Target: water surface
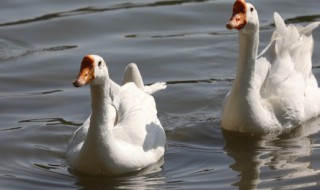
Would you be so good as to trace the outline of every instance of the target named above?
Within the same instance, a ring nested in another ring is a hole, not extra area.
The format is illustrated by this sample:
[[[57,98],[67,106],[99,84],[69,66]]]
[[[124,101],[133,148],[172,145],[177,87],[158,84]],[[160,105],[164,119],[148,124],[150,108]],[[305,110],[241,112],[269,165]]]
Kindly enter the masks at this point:
[[[236,32],[230,32],[225,29],[225,23],[230,18],[233,1],[229,0],[108,0],[79,1],[67,0],[63,1],[35,0],[23,1],[2,0],[0,4],[0,122],[0,189],[185,189],[320,189],[320,119],[311,121],[289,134],[274,137],[253,138],[222,132],[220,126],[221,102],[231,86],[235,73],[238,50]],[[67,170],[65,152],[67,143],[72,134],[90,114],[90,97],[88,87],[77,89],[73,88],[71,83],[78,71],[82,57],[90,52],[103,56],[108,64],[111,78],[117,82],[121,81],[123,70],[128,63],[137,62],[146,83],[161,81],[168,81],[168,89],[155,95],[160,119],[166,131],[168,141],[164,158],[161,163],[139,172],[122,176],[103,178],[79,175]],[[313,21],[320,21],[319,0],[298,1],[294,0],[255,0],[254,3],[259,13],[261,25],[261,37],[260,50],[267,45],[274,29],[273,12],[278,11],[286,22],[305,25]],[[315,45],[313,63],[315,76],[320,82],[320,28],[314,31]]]

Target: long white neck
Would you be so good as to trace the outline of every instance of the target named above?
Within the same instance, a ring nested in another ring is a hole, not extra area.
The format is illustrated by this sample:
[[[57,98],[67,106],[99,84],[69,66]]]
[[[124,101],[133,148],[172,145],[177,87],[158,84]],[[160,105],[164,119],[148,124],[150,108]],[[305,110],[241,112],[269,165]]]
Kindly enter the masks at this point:
[[[90,120],[90,125],[85,143],[87,146],[96,145],[97,142],[102,142],[102,138],[103,140],[107,134],[108,136],[108,129],[112,126],[109,126],[111,122],[108,122],[109,116],[109,110],[108,106],[109,96],[109,78],[102,83],[103,84],[97,85],[92,85],[90,86],[91,90],[91,106],[92,112]]]
[[[259,42],[259,29],[256,30],[256,31],[250,34],[239,31],[239,49],[240,51],[238,61],[238,65],[237,69],[236,78],[233,87],[233,91],[238,92],[245,93],[242,95],[248,95],[248,93],[252,91],[254,86],[254,79],[256,60],[258,50]]]
[[[236,77],[230,93],[224,107],[222,121],[224,128],[232,130],[237,129],[238,131],[252,133],[265,133],[269,131],[271,127],[276,128],[278,127],[278,123],[273,114],[272,109],[266,101],[260,96],[260,88],[257,84],[256,78],[257,54],[259,42],[259,29],[249,34],[242,31],[239,32],[239,54]]]
[[[109,90],[109,83],[107,80],[106,82],[100,85],[95,85],[97,86],[92,85],[90,86],[91,92],[91,109],[92,111],[91,120],[90,122],[92,127],[94,125],[105,126],[102,128],[106,128],[106,126],[108,123],[108,116],[109,110],[108,110]]]
[[[259,42],[259,28],[256,31],[250,34],[239,32],[239,46],[240,52],[238,62],[237,74],[233,88],[233,96],[234,100],[239,102],[242,107],[237,111],[245,111],[248,117],[250,117],[249,122],[246,127],[250,127],[251,132],[256,130],[260,132],[266,130],[264,126],[274,126],[274,121],[271,114],[266,109],[264,102],[261,97],[260,92],[260,88],[255,85],[255,74],[256,64]],[[256,129],[257,126],[260,129]],[[242,109],[247,109],[246,111]]]

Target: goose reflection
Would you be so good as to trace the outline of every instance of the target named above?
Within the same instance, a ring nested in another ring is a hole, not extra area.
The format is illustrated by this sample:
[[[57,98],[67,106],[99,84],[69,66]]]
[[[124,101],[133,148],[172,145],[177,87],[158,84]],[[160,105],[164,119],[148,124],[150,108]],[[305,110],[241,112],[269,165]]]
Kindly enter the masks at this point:
[[[234,159],[235,162],[229,166],[233,171],[239,172],[239,180],[232,185],[246,190],[251,189],[282,187],[281,189],[289,189],[301,187],[305,187],[319,185],[320,181],[311,181],[303,177],[320,175],[320,170],[316,168],[312,165],[312,158],[313,150],[316,145],[312,136],[314,134],[320,131],[320,119],[316,119],[308,122],[291,132],[286,134],[278,135],[275,134],[257,137],[253,136],[247,136],[223,131],[223,135],[226,141],[226,144],[224,148],[228,156]]]
[[[130,190],[130,189],[134,190],[139,189],[139,190],[150,189],[151,186],[155,186],[160,187],[164,185],[166,180],[162,173],[162,169],[164,162],[164,157],[155,164],[149,166],[139,171],[123,175],[107,177],[101,177],[78,174],[68,171],[75,176],[77,180],[74,185],[79,189],[85,190],[98,189],[104,190],[115,189],[126,189]]]

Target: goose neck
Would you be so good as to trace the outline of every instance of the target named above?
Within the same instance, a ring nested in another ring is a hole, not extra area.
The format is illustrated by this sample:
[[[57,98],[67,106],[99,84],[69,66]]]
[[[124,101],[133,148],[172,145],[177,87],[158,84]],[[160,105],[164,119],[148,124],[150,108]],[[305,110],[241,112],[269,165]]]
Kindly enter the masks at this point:
[[[98,85],[92,85],[90,86],[91,92],[91,108],[92,112],[91,119],[90,124],[91,122],[91,126],[103,126],[104,129],[108,123],[108,117],[109,109],[108,111],[109,92],[108,83],[107,81],[102,84]]]
[[[252,33],[239,32],[239,47],[240,51],[238,61],[238,66],[236,76],[236,86],[237,86],[243,90],[244,89],[248,89],[246,90],[252,89],[254,80],[255,66],[259,43],[259,30],[256,31]]]

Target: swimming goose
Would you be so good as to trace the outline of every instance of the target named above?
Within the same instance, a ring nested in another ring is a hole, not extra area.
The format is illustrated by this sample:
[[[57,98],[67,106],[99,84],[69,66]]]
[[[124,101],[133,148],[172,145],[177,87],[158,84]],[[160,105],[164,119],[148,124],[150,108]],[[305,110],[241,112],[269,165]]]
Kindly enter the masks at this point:
[[[80,128],[76,130],[69,142],[67,149],[67,162],[71,169],[78,172],[91,175],[98,175],[107,176],[123,174],[139,170],[157,162],[163,157],[164,153],[166,138],[165,133],[157,116],[157,111],[154,99],[150,94],[167,87],[165,83],[157,83],[148,87],[144,85],[139,70],[135,64],[130,64],[126,67],[122,86],[118,85],[109,78],[108,69],[104,59],[97,55],[88,55],[83,58],[80,69],[79,75],[73,83],[74,87],[81,87],[90,83],[91,95],[91,109],[92,113]]]
[[[283,20],[278,13],[274,13],[274,18],[276,29],[271,39],[270,44],[257,56],[259,41],[259,21],[257,12],[254,6],[242,0],[238,0],[234,3],[232,16],[226,27],[230,30],[237,29],[239,37],[239,53],[236,77],[231,89],[224,101],[222,115],[222,127],[226,130],[252,134],[262,134],[287,131],[292,128],[299,125],[303,122],[319,115],[320,111],[320,91],[316,80],[312,72],[312,63],[313,43],[312,30],[319,26],[319,22],[312,23],[305,27],[292,25],[286,26]]]

